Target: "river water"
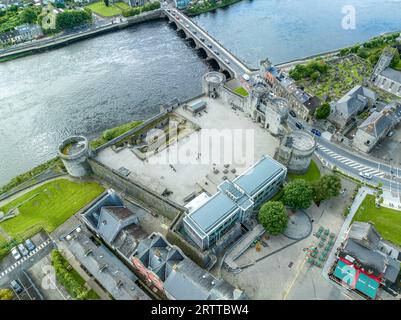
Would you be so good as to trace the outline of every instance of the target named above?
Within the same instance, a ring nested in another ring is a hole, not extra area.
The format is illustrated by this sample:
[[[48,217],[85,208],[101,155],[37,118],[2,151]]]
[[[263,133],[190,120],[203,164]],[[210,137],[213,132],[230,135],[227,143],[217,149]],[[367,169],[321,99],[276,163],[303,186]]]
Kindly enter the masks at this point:
[[[11,178],[55,156],[58,144],[70,134],[81,134],[92,137],[107,128],[135,119],[144,119],[158,112],[160,104],[176,97],[183,99],[199,94],[201,90],[201,77],[209,68],[180,37],[163,21],[145,24],[80,42],[58,49],[0,64],[0,186]],[[401,29],[401,2],[396,0],[245,0],[228,8],[199,16],[194,19],[236,54],[251,65],[256,65],[261,58],[269,57],[277,63],[341,47],[365,40],[377,34]],[[344,30],[341,26],[343,5],[354,5],[356,12],[356,29]]]

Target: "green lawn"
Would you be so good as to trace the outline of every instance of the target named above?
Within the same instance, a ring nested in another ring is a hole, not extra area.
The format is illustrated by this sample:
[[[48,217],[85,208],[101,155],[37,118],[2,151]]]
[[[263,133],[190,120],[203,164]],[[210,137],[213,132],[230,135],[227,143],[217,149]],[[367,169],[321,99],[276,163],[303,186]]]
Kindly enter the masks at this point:
[[[246,97],[250,94],[242,87],[236,87],[238,88],[234,89],[234,92],[244,97]]]
[[[90,142],[91,146],[95,149],[101,146],[111,140],[120,136],[125,133],[143,123],[141,122],[143,121],[134,121],[127,123],[117,127],[106,130],[101,136],[95,139]]]
[[[312,182],[318,180],[320,177],[320,171],[316,163],[312,160],[310,166],[308,170],[305,174],[301,175],[290,173],[288,175],[289,180],[299,179],[303,179],[309,182]]]
[[[124,2],[118,2],[114,4],[116,6],[122,10],[124,10],[132,8],[131,6]]]
[[[353,219],[353,221],[369,222],[373,223],[376,228],[383,238],[399,246],[401,245],[401,212],[396,210],[380,207],[382,208],[376,208],[375,201],[375,196],[371,195],[367,195],[367,196],[360,206]]]
[[[103,1],[99,1],[86,6],[88,8],[93,12],[100,15],[104,17],[111,17],[116,16],[122,14],[122,10],[127,8],[124,6],[126,6],[130,7],[124,3],[124,5],[123,6],[121,1],[115,4],[113,4],[108,7],[107,8]]]
[[[96,183],[90,182],[86,182],[76,183],[66,179],[60,179],[47,183],[33,190],[0,208],[0,211],[7,212],[12,208],[16,207],[27,199],[30,199],[19,207],[20,214],[15,217],[0,223],[0,227],[8,233],[12,237],[18,240],[22,240],[33,235],[43,228],[49,233],[53,231],[79,210],[102,193],[104,191],[103,187]],[[39,194],[31,199],[35,194]]]

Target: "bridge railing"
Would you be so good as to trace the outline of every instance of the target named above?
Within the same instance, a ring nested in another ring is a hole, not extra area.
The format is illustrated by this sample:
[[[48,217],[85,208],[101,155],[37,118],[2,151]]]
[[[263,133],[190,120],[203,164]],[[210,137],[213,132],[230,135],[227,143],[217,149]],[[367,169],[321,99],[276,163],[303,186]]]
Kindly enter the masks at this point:
[[[248,71],[253,72],[260,70],[256,68],[252,68],[248,67],[246,63],[242,60],[237,57],[232,51],[227,48],[218,40],[200,26],[194,21],[183,13],[177,10],[176,10],[180,16],[184,17],[189,20],[201,31],[204,33],[214,41],[219,44],[219,45],[222,49],[226,51],[233,57],[237,60],[238,64],[242,66],[242,69],[244,69],[244,71]],[[171,12],[167,12],[166,9],[162,9],[171,17],[175,17],[174,16]],[[182,24],[184,28],[186,28],[184,23],[180,22],[181,26]]]

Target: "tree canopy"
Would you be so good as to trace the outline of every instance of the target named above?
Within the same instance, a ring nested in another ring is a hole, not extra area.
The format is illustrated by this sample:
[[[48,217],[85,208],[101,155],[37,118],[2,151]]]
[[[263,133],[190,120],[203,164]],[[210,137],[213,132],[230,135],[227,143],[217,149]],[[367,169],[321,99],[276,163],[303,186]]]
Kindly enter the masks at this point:
[[[276,235],[283,232],[287,226],[288,220],[288,216],[284,206],[282,202],[276,201],[271,201],[266,203],[260,208],[259,215],[259,221],[268,233],[272,235]]]
[[[313,183],[313,187],[314,191],[315,199],[316,202],[320,202],[337,196],[340,194],[341,187],[341,179],[337,176],[333,174],[329,174],[331,175],[327,175],[323,176],[318,180]]]
[[[313,189],[310,184],[306,181],[302,179],[296,179],[288,183],[284,188],[283,203],[288,206],[295,209],[305,209],[311,206],[314,195]]]
[[[316,118],[319,119],[325,119],[330,115],[331,109],[329,103],[323,103],[321,106],[316,109]]]
[[[70,29],[76,26],[78,26],[86,23],[90,23],[92,20],[92,14],[90,10],[86,8],[87,9],[81,10],[68,10],[58,14],[56,18],[56,28],[59,30]]]

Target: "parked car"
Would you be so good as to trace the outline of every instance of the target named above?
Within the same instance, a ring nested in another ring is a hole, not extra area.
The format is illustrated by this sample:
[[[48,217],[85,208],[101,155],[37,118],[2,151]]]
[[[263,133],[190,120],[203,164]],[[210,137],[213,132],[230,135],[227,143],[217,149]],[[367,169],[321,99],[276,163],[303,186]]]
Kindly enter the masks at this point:
[[[359,171],[359,174],[360,176],[369,180],[373,179],[372,178],[372,175],[370,173],[366,173],[361,171],[360,173]]]
[[[203,42],[206,40],[202,37],[200,37],[200,40]]]
[[[214,52],[216,55],[220,55],[219,51],[215,50]]]
[[[16,247],[14,247],[11,251],[12,254],[15,260],[19,260],[21,257],[21,255]]]
[[[304,128],[302,124],[298,122],[296,122],[295,125],[298,129],[303,129]]]
[[[25,245],[29,251],[33,251],[36,247],[34,243],[30,240],[32,239],[26,239],[25,241]]]
[[[10,284],[13,290],[18,294],[22,293],[23,291],[23,289],[21,285],[18,280],[12,280]]]
[[[321,132],[318,130],[314,128],[312,128],[311,131],[313,134],[320,137],[321,136]]]
[[[230,61],[227,59],[223,60],[228,64],[230,64]]]
[[[26,248],[21,242],[19,245],[18,243],[18,249],[23,256],[27,256],[29,253],[29,252]]]
[[[297,117],[295,112],[292,110],[290,110],[289,113],[292,117],[296,118]]]
[[[211,44],[207,44],[207,45],[208,48],[212,48],[212,45]]]
[[[394,133],[395,132],[391,131],[387,134],[388,137],[392,137]]]

